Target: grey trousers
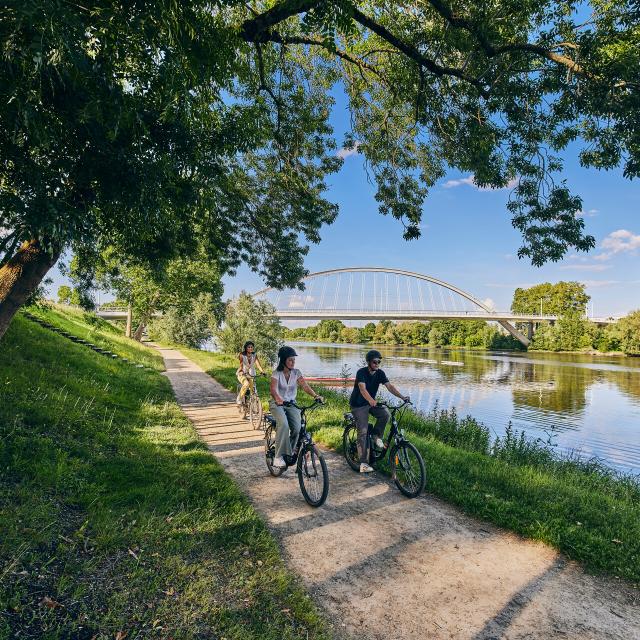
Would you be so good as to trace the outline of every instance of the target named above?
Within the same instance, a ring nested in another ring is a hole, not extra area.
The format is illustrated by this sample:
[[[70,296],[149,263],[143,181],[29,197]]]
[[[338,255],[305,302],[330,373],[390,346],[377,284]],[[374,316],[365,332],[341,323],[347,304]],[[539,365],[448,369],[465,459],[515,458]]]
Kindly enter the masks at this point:
[[[362,407],[351,407],[351,411],[353,415],[358,431],[358,437],[357,446],[361,464],[369,462],[369,451],[367,447],[368,421],[369,413],[377,419],[373,429],[373,433],[374,437],[382,437],[387,423],[390,417],[388,410],[384,407],[376,406],[371,408],[368,404]]]
[[[295,446],[301,426],[301,414],[299,409],[289,406],[278,406],[271,400],[270,405],[270,412],[276,420],[277,425],[276,440],[276,451],[275,456],[280,457],[284,455],[291,455],[294,446]]]

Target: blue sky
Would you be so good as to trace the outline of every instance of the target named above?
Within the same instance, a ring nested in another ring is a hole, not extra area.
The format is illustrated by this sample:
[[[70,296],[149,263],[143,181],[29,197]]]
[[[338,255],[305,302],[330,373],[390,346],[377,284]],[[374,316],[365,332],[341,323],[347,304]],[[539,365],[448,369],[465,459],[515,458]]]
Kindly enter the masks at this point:
[[[305,263],[309,271],[352,266],[384,266],[416,271],[450,282],[483,300],[490,300],[499,311],[508,309],[515,288],[547,281],[577,280],[586,284],[595,316],[622,315],[640,307],[640,181],[631,182],[623,178],[620,170],[605,172],[581,168],[577,160],[577,147],[565,153],[566,164],[564,176],[573,192],[582,196],[586,230],[597,239],[597,247],[588,254],[570,252],[562,262],[537,268],[516,256],[520,243],[520,234],[512,228],[506,206],[509,190],[483,191],[473,186],[469,174],[451,173],[433,188],[424,207],[422,238],[409,242],[402,240],[402,226],[398,221],[379,215],[374,197],[375,187],[368,183],[361,156],[356,153],[347,156],[340,172],[330,177],[327,197],[340,206],[340,215],[332,226],[323,228],[321,244],[312,246]],[[264,286],[259,277],[242,266],[235,277],[225,277],[225,297],[231,297],[243,290],[255,292]],[[333,118],[337,137],[340,141],[348,119],[343,100],[339,95]],[[51,293],[64,280],[56,269]]]

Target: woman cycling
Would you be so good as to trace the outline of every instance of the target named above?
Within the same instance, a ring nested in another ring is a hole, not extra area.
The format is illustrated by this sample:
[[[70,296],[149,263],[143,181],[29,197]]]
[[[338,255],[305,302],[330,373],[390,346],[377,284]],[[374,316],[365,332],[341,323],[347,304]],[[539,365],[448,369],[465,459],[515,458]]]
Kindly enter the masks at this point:
[[[236,401],[237,405],[242,405],[246,393],[249,389],[251,385],[251,378],[255,378],[256,374],[255,366],[257,366],[261,373],[264,374],[264,370],[255,352],[255,344],[251,341],[246,341],[242,351],[239,355],[239,366],[236,373],[236,377],[241,385]]]
[[[283,468],[287,466],[283,456],[291,456],[293,447],[296,443],[301,426],[301,417],[300,410],[296,407],[284,404],[295,400],[298,386],[315,399],[323,400],[307,383],[299,369],[294,368],[297,354],[293,348],[288,346],[282,346],[278,352],[278,364],[271,377],[270,390],[272,398],[270,405],[271,412],[277,422],[276,449],[273,466],[279,468]]]

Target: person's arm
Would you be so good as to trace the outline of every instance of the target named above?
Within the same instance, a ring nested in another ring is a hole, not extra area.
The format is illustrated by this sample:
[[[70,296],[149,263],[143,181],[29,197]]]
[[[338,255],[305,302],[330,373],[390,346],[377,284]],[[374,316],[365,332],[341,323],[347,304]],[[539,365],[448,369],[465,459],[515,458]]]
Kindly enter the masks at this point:
[[[361,394],[371,407],[377,406],[377,402],[369,393],[366,388],[366,384],[363,382],[359,382],[358,385]]]
[[[276,404],[276,405],[281,406],[283,403],[283,399],[279,395],[277,391],[277,381],[275,377],[271,377],[270,384],[270,392],[272,397]]]
[[[404,395],[390,382],[386,382],[385,386],[389,391],[391,393],[395,396],[404,401],[407,402],[409,401],[409,396]]]
[[[241,352],[240,354],[238,354],[239,365],[237,371],[241,371],[244,372],[243,369],[243,360]]]
[[[309,385],[306,381],[303,376],[300,376],[297,381],[298,386],[300,386],[306,393],[312,397],[317,400],[323,400],[322,396],[316,393]]]
[[[265,374],[265,372],[259,360],[258,356],[256,356],[255,363],[258,368],[262,374]]]

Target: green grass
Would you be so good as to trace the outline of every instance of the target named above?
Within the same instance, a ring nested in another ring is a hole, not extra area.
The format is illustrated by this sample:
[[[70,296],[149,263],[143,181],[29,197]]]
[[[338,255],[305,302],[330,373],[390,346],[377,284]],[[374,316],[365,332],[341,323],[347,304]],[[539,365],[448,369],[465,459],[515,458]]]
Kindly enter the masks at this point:
[[[89,639],[137,638],[318,639],[329,637],[328,626],[283,565],[275,541],[252,506],[201,443],[173,399],[168,381],[156,371],[138,369],[92,352],[18,315],[0,343],[0,620],[0,638]],[[74,333],[89,332],[80,319],[55,316],[60,324],[74,324]],[[107,341],[119,342],[101,327]],[[155,353],[147,353],[147,362],[157,362]],[[139,355],[146,347],[134,346]]]
[[[80,309],[61,305],[50,305],[46,307],[29,307],[29,312],[54,326],[132,361],[160,371],[165,370],[162,358],[156,351],[147,347],[140,343],[125,337],[122,329],[100,318],[92,313],[85,312]]]
[[[546,447],[525,442],[514,435],[491,447],[480,425],[469,419],[462,419],[450,412],[433,411],[428,415],[408,413],[403,424],[410,439],[422,453],[427,469],[427,491],[460,507],[468,513],[536,540],[543,541],[583,564],[592,573],[606,573],[623,578],[636,585],[640,585],[640,481],[638,477],[622,476],[595,463],[557,456]],[[325,389],[317,389],[327,398],[327,405],[314,414],[310,424],[315,439],[337,450],[341,450],[343,413],[348,410],[347,399],[343,394]],[[183,349],[184,353],[228,388],[235,390],[235,360],[226,355]],[[262,398],[268,395],[268,381],[258,379],[258,385]]]

